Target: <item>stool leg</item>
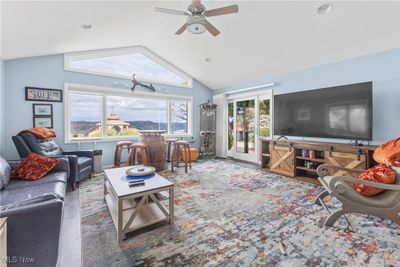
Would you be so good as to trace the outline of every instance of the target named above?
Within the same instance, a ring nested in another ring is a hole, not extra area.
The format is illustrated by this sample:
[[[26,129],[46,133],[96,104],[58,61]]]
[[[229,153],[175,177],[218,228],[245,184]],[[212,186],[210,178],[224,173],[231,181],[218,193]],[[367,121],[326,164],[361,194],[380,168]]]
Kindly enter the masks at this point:
[[[174,147],[171,160],[171,171],[174,171],[174,163],[176,151],[176,147],[174,144]]]
[[[192,163],[191,158],[191,153],[189,145],[187,145],[188,154],[189,164],[190,170],[192,167],[191,161]]]
[[[128,166],[133,165],[132,160],[132,148],[129,148],[128,151],[127,164]]]
[[[188,173],[188,151],[185,145],[183,146],[183,150],[182,154],[185,154],[184,160],[185,168],[185,173]]]
[[[170,152],[171,146],[171,142],[168,142],[167,153],[167,162],[171,162],[171,157]]]
[[[136,150],[138,149],[134,148],[133,147],[131,159],[132,165],[136,165]]]
[[[150,160],[148,150],[146,146],[143,150],[142,156],[143,158],[143,165],[148,166],[150,165]]]
[[[117,146],[115,151],[114,162],[114,167],[120,167],[120,162],[121,158],[122,148],[119,146]]]

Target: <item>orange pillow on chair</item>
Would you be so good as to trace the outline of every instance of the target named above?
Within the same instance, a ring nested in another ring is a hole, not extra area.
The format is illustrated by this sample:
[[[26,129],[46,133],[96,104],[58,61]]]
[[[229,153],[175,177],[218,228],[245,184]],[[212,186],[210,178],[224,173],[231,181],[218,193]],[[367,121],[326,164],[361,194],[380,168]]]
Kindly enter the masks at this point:
[[[359,179],[367,181],[375,182],[379,183],[392,184],[396,181],[396,173],[390,168],[383,164],[379,164],[367,170],[359,175]],[[365,196],[374,196],[381,193],[386,190],[378,188],[363,185],[359,184],[353,184],[356,191]]]
[[[399,138],[393,139],[383,144],[377,148],[374,152],[373,157],[376,162],[389,165],[396,167],[400,167],[400,136]]]
[[[17,168],[13,170],[11,176],[15,178],[18,178],[26,180],[36,180],[42,178],[58,164],[59,160],[51,158],[47,158],[37,154],[31,152],[26,158],[22,160],[20,164]]]

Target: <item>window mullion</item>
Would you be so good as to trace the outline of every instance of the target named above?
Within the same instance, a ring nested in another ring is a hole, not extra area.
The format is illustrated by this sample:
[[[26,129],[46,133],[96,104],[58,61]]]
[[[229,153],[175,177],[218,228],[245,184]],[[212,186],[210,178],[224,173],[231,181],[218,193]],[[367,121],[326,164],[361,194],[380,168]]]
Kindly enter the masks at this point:
[[[102,97],[102,105],[101,110],[102,114],[101,118],[101,122],[102,128],[101,126],[102,132],[102,138],[106,138],[107,136],[107,131],[106,127],[107,127],[106,123],[107,113],[107,97],[108,96],[104,95]]]
[[[172,134],[172,122],[171,115],[172,117],[172,112],[171,107],[172,109],[171,100],[168,100],[167,103],[168,103],[167,106],[167,111],[168,115],[167,116],[167,126],[168,134]]]

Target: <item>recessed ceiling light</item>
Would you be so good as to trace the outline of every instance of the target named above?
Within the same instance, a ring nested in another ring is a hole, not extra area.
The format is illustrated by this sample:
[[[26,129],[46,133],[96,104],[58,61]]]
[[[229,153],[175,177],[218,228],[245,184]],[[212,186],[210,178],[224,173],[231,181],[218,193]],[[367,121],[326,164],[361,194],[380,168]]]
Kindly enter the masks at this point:
[[[212,63],[213,59],[212,61],[212,58],[210,58],[206,57],[205,60],[207,63]]]
[[[322,15],[331,13],[333,8],[332,4],[328,3],[326,3],[318,7],[317,12],[318,14]]]
[[[84,24],[80,26],[82,27],[80,28],[87,30],[87,29],[91,29],[92,27],[92,25],[88,24]]]

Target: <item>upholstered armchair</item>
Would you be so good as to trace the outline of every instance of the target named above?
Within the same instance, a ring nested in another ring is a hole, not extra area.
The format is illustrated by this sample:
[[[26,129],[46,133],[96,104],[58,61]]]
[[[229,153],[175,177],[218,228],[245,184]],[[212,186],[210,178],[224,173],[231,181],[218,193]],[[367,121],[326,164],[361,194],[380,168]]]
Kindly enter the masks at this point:
[[[329,176],[329,170],[340,171],[345,171],[351,173],[363,171],[324,164],[317,168],[317,170],[319,177],[318,179],[325,189],[317,198],[315,202],[317,204],[325,206],[323,200],[326,196],[331,195],[335,197],[342,203],[342,207],[338,210],[330,215],[325,222],[325,225],[331,227],[339,217],[347,213],[360,213],[388,219],[400,225],[400,168],[391,167],[396,173],[396,180],[394,184],[387,184],[371,182],[348,176]],[[369,197],[361,195],[354,189],[353,184],[355,183],[364,185],[387,190],[375,196]]]
[[[80,180],[84,178],[89,177],[93,170],[93,157],[94,155],[92,150],[78,151],[63,151],[54,140],[41,140],[37,138],[31,133],[25,133],[20,136],[13,136],[12,138],[14,143],[21,158],[24,158],[28,155],[33,152],[41,155],[47,157],[52,157],[67,156],[69,161],[70,169],[70,173],[68,181],[71,183],[73,190],[78,185]]]

